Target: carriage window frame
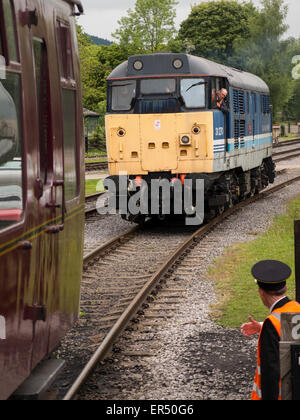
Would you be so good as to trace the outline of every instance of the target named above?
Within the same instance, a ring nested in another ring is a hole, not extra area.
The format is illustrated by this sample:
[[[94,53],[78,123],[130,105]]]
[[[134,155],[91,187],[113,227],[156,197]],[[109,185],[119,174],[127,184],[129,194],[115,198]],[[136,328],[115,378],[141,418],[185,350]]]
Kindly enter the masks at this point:
[[[21,213],[19,219],[13,220],[2,220],[3,225],[7,221],[7,225],[1,226],[1,219],[0,222],[0,235],[17,227],[24,224],[25,219],[26,197],[26,174],[25,157],[24,128],[23,101],[22,93],[23,87],[22,72],[11,68],[7,66],[6,71],[5,79],[7,80],[9,76],[16,77],[17,81],[18,101],[13,100],[16,107],[16,111],[18,130],[18,139],[20,150],[19,148],[20,156],[14,156],[13,160],[6,163],[2,165],[3,167],[11,162],[21,162],[20,187],[22,190],[21,195]],[[9,93],[10,96],[14,99],[11,92],[8,91],[5,86],[4,87]],[[4,79],[0,79],[0,81]]]
[[[72,202],[78,198],[80,194],[80,160],[79,162],[80,155],[79,151],[80,145],[80,141],[77,130],[78,124],[78,117],[77,113],[78,107],[78,90],[76,80],[74,61],[74,50],[73,41],[70,23],[60,16],[56,16],[56,26],[55,31],[57,50],[58,66],[60,81],[60,93],[62,112],[62,121],[63,137],[62,141],[63,151],[64,173],[65,189],[65,198],[66,204]],[[64,91],[72,91],[74,95],[74,118],[72,122],[75,134],[74,143],[74,158],[75,182],[74,194],[68,197],[68,190],[66,187],[66,167],[65,163],[66,159],[66,126],[63,119],[67,116],[64,113]],[[67,38],[67,42],[69,42],[71,62],[69,69],[72,69],[70,74],[66,74],[63,61],[64,61],[62,43],[63,40],[61,36],[60,30],[62,26],[66,29],[68,34]]]
[[[2,50],[2,54],[5,58],[8,66],[13,63],[20,64],[20,56],[18,35],[15,10],[14,3],[12,0],[1,0],[0,3],[0,21],[5,23],[1,26]],[[9,5],[9,16],[3,4],[4,1],[6,1]],[[11,33],[8,29],[7,19],[11,20],[12,24]],[[14,51],[12,51],[12,46],[13,48]]]
[[[58,17],[56,20],[56,35],[58,50],[58,59],[61,79],[66,85],[70,84],[70,88],[74,88],[76,84],[75,80],[74,57],[73,47],[72,42],[71,27],[69,23],[63,19]],[[63,44],[63,41],[66,41],[64,46],[66,46],[69,48],[62,48]],[[66,35],[64,39],[63,38],[64,35]]]
[[[45,39],[37,36],[32,36],[32,42],[33,56],[35,72],[36,96],[38,115],[39,139],[40,160],[39,165],[40,177],[44,183],[50,182],[53,172],[53,168],[52,123],[51,102],[50,75],[48,51]],[[40,52],[39,63],[37,63],[36,46],[40,46]]]

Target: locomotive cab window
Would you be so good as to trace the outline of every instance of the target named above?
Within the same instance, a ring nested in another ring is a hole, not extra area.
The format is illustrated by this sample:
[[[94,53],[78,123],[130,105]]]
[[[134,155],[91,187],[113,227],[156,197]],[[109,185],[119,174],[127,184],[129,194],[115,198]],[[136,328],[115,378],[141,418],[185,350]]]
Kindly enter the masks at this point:
[[[182,96],[186,108],[204,108],[206,105],[206,81],[202,78],[190,78],[188,79],[182,79],[180,88],[181,94],[181,98]]]
[[[7,72],[5,79],[0,79],[0,230],[8,227],[22,220],[23,206],[23,188],[22,165],[22,136],[21,113],[21,90],[20,75]]]
[[[129,111],[132,107],[132,102],[136,95],[136,80],[129,80],[127,81],[117,81],[112,83],[112,111]]]
[[[175,92],[176,88],[176,80],[174,79],[167,79],[161,78],[163,79],[145,79],[141,81],[141,94],[149,95],[150,94],[170,94]]]

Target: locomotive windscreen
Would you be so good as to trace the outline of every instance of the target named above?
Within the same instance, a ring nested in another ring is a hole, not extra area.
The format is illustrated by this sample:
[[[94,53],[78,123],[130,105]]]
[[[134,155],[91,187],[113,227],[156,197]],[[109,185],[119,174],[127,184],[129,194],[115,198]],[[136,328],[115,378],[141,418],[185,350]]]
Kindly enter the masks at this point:
[[[136,93],[136,80],[132,80],[128,81],[121,81],[113,82],[112,87],[112,111],[126,111],[130,110],[132,106],[132,102],[135,97]]]

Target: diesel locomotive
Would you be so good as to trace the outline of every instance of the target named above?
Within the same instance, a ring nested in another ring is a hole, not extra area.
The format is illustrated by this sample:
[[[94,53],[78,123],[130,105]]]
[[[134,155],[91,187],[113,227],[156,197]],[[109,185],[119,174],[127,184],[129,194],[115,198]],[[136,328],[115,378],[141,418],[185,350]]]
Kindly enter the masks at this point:
[[[84,12],[80,0],[0,0],[0,400],[7,399],[24,381],[40,361],[53,350],[78,317],[83,254],[84,218],[84,153],[81,84],[75,21],[75,16]]]
[[[127,201],[135,193],[141,184],[141,180],[151,188],[151,180],[158,179],[177,180],[183,184],[190,180],[195,200],[198,179],[203,181],[206,219],[219,214],[239,201],[258,192],[274,181],[275,173],[275,166],[272,160],[272,115],[270,103],[270,92],[266,83],[257,76],[198,57],[186,54],[159,53],[155,54],[133,56],[113,70],[107,81],[108,95],[106,121],[106,132],[110,179],[115,183],[117,196],[123,195],[119,188],[120,179],[126,177],[127,189]],[[226,100],[227,113],[214,106],[214,96],[222,89],[226,89],[228,93]],[[151,203],[148,204],[149,214],[122,214],[125,218],[139,222],[147,216],[151,216]]]

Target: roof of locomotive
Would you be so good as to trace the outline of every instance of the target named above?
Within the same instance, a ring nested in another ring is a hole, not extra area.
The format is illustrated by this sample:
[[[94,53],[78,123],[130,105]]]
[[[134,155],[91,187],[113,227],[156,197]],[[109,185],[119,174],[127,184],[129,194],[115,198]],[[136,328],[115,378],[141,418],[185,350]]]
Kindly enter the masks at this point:
[[[180,76],[184,75],[211,76],[226,78],[228,79],[230,86],[243,89],[269,94],[269,89],[267,85],[262,79],[255,75],[230,67],[225,66],[201,57],[198,57],[186,54],[166,53],[158,53],[154,54],[133,56],[129,57],[128,61],[124,62],[114,69],[107,80],[131,77],[129,78],[140,77],[176,75]],[[135,70],[133,64],[138,60],[142,61],[144,67],[140,70]],[[173,65],[175,59],[181,59],[183,64],[180,69],[176,69]]]

